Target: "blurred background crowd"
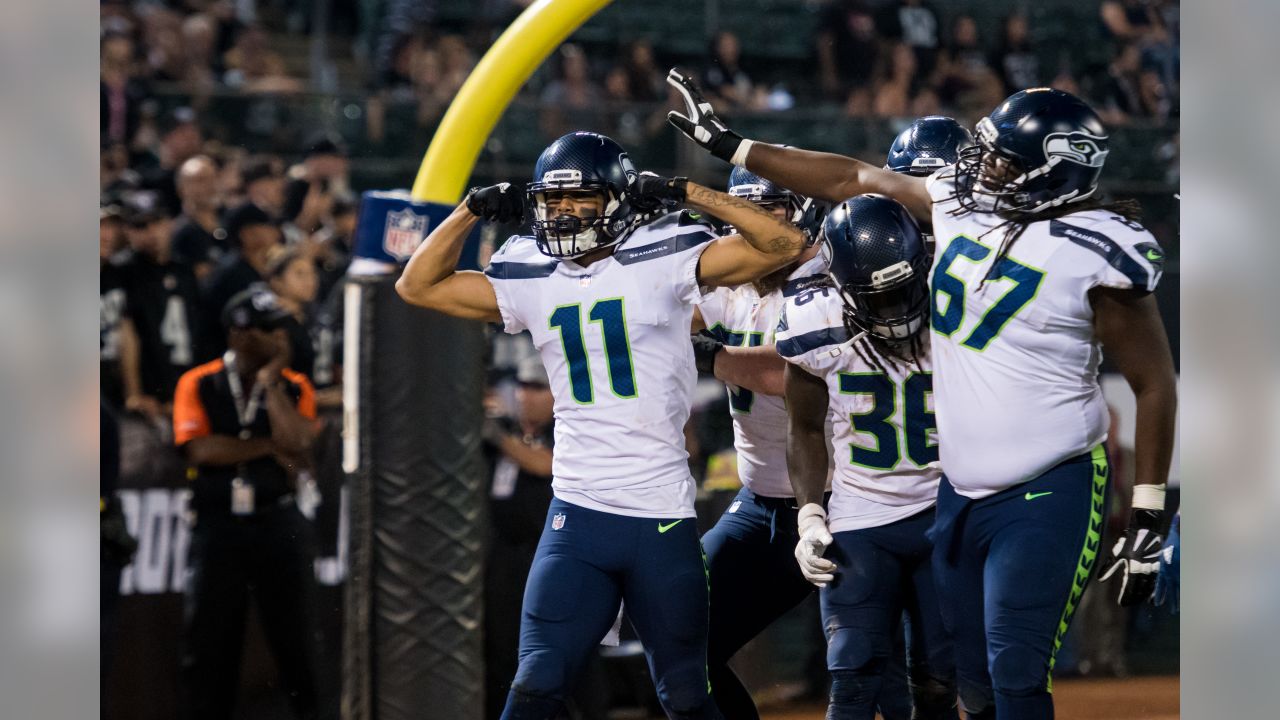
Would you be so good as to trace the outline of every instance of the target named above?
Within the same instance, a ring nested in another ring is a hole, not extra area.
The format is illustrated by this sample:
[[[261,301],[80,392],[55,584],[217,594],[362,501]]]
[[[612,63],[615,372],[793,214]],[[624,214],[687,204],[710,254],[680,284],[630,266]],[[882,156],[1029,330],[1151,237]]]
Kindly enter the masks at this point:
[[[100,217],[101,377],[105,405],[121,420],[121,488],[182,487],[182,461],[172,446],[172,400],[180,374],[226,351],[221,310],[233,295],[255,283],[267,283],[289,314],[290,366],[314,385],[323,431],[311,470],[325,504],[311,508],[319,533],[317,576],[323,586],[341,583],[340,469],[342,279],[349,261],[361,190],[407,186],[447,105],[484,52],[529,0],[100,0]],[[525,179],[546,142],[572,129],[595,129],[618,139],[642,168],[722,185],[728,169],[678,143],[664,116],[679,106],[663,79],[672,65],[693,73],[735,128],[745,135],[878,160],[897,131],[922,114],[949,114],[969,125],[1017,88],[1051,84],[1092,101],[1113,131],[1106,190],[1143,201],[1149,226],[1170,255],[1160,299],[1178,353],[1178,146],[1179,8],[1177,0],[953,0],[617,0],[577,31],[527,83],[485,146],[471,184]],[[509,437],[536,448],[549,444],[550,408],[545,376],[521,363],[533,352],[525,339],[498,335],[493,347],[490,395],[494,544],[518,574],[521,552],[531,555],[548,495],[546,457],[528,457]],[[1092,621],[1087,611],[1076,634],[1096,638],[1059,658],[1059,670],[1113,674],[1168,667],[1169,634],[1162,645],[1127,641],[1128,633],[1160,634],[1152,622],[1100,611]],[[714,380],[705,379],[688,433],[693,473],[706,492],[700,517],[710,521],[737,486],[726,396]],[[813,678],[824,677],[815,608],[806,607],[769,637],[769,662],[745,660],[745,674],[758,688],[822,695]],[[165,593],[181,592],[182,545],[177,540],[155,549],[144,536],[145,561],[166,567]],[[120,670],[112,683],[126,699],[153,678],[135,668]],[[141,492],[127,505],[131,535],[145,533],[148,496]],[[514,651],[510,622],[490,628],[496,658]],[[321,594],[320,622],[341,617],[340,593]],[[123,580],[125,594],[143,591],[138,570]],[[317,631],[330,651],[340,647],[336,631]],[[176,649],[150,659],[177,666]],[[492,609],[509,620],[519,605]],[[165,520],[179,534],[178,509]],[[175,620],[165,631],[176,648]]]

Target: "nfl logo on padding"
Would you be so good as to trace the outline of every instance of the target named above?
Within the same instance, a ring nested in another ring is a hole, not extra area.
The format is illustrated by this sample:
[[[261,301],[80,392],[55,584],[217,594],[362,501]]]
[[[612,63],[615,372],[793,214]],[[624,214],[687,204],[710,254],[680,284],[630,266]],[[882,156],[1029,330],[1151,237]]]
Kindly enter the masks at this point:
[[[409,207],[399,211],[391,211],[387,215],[383,246],[386,253],[400,261],[404,261],[411,257],[413,253],[426,236],[429,224],[429,216],[416,214]]]
[[[563,528],[565,524],[566,517],[564,513],[558,513],[553,516],[552,525],[552,530],[559,530]]]

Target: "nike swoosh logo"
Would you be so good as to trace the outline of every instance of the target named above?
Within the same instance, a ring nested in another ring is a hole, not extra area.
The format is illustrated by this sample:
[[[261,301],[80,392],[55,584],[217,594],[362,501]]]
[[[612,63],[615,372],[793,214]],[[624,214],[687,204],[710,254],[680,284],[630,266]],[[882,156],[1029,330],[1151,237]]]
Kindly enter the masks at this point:
[[[1151,261],[1157,261],[1162,259],[1163,255],[1156,251],[1152,250],[1148,250],[1145,255],[1146,258]]]
[[[1024,494],[1024,499],[1028,501],[1044,496],[1049,495],[1053,493],[1053,491],[1049,491],[1037,493],[1032,493],[1028,491]]]
[[[659,523],[658,528],[659,533],[664,533],[666,532],[683,521],[682,519],[666,524]]]

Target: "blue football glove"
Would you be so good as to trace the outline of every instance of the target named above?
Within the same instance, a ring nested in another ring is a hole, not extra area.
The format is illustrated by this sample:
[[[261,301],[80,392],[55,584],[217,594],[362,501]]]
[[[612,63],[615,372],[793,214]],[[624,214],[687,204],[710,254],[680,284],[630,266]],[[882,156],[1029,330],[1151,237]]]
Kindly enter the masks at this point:
[[[1173,520],[1169,533],[1161,552],[1161,563],[1157,577],[1153,601],[1156,606],[1163,606],[1167,601],[1173,614],[1179,612],[1180,592],[1180,512]]]

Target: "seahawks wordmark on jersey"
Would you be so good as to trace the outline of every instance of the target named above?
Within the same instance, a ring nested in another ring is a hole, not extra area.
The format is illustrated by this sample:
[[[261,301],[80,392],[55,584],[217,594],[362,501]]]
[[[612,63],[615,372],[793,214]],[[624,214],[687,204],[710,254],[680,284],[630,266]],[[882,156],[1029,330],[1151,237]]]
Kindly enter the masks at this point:
[[[1096,286],[1153,292],[1160,278],[1164,254],[1149,232],[1137,224],[1104,210],[1090,210],[1030,224],[993,271],[993,266],[1004,230],[991,231],[1003,221],[995,215],[961,211],[955,199],[954,171],[946,169],[930,177],[926,184],[934,201],[932,217],[937,244],[931,278],[931,316],[938,429],[944,441],[941,451],[942,467],[959,494],[978,499],[1036,477],[1062,461],[1090,450],[1106,438],[1110,416],[1097,379],[1102,352],[1094,333],[1089,291]]]
[[[694,517],[695,486],[688,468],[683,429],[689,415],[696,375],[689,335],[693,304],[701,295],[696,275],[699,257],[713,236],[711,227],[690,213],[672,213],[634,231],[610,256],[584,268],[571,260],[557,261],[539,252],[533,237],[514,236],[495,254],[485,272],[493,286],[506,332],[528,330],[547,370],[554,398],[555,442],[553,491],[563,501],[600,511],[639,517]]]
[[[778,352],[785,360],[825,381],[828,393],[828,418],[832,426],[834,473],[827,522],[832,533],[880,526],[912,516],[934,505],[941,475],[932,399],[933,379],[927,334],[920,334],[922,345],[917,357],[891,358],[881,354],[877,365],[864,359],[849,342],[851,335],[843,320],[843,302],[831,287],[819,287],[787,299],[775,338]],[[859,339],[863,355],[873,359],[870,339]]]
[[[728,385],[730,409],[733,422],[739,477],[743,485],[754,493],[769,497],[794,497],[788,476],[786,463],[787,415],[783,398],[757,394],[745,389]],[[796,268],[783,288],[764,296],[760,295],[753,284],[714,289],[699,301],[699,309],[708,330],[727,346],[749,347],[774,345],[774,335],[785,298],[826,282],[825,265],[818,256]]]

